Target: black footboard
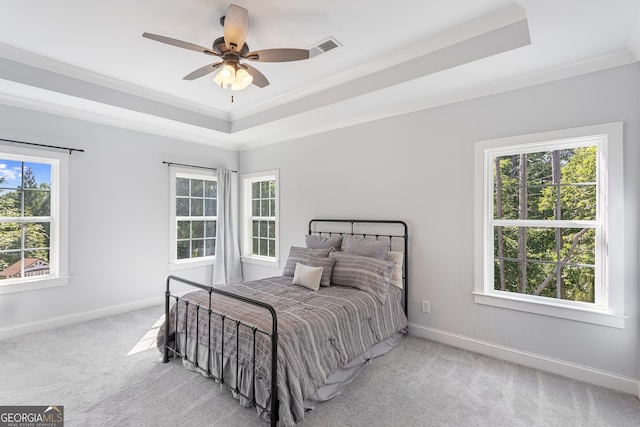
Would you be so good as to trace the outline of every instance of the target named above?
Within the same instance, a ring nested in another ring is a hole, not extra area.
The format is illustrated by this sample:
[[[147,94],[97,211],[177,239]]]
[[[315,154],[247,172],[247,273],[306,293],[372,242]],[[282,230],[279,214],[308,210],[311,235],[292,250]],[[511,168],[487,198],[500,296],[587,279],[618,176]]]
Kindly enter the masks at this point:
[[[255,372],[256,368],[255,353],[255,339],[257,332],[271,337],[271,400],[270,404],[271,420],[271,425],[276,427],[278,419],[277,359],[277,350],[278,338],[276,313],[273,307],[265,303],[225,291],[221,289],[203,285],[189,280],[174,276],[168,276],[166,281],[165,304],[165,327],[164,342],[163,363],[168,363],[170,352],[193,363],[198,367],[198,360],[189,360],[185,350],[184,355],[178,351],[177,340],[177,313],[175,314],[176,322],[176,338],[174,347],[169,346],[170,336],[170,310],[171,298],[175,299],[177,310],[180,299],[185,302],[187,310],[190,304],[196,305],[196,316],[199,316],[201,308],[209,317],[209,328],[208,335],[211,342],[211,315],[221,316],[222,324],[222,330],[223,356],[224,354],[224,342],[225,320],[235,326],[237,341],[239,337],[239,329],[240,325],[251,328],[253,332],[253,347],[254,351],[253,358],[253,396],[247,396],[243,394],[238,386],[239,354],[236,350],[236,386],[225,383],[223,370],[221,368],[220,377],[215,373],[211,372],[210,366],[205,367],[207,374],[226,386],[239,395],[251,400],[253,404],[264,410],[268,410],[256,402]],[[272,332],[269,333],[241,322],[240,320],[229,317],[222,313],[213,312],[211,308],[212,294],[218,294],[264,308],[269,311],[272,317]],[[170,292],[170,285],[172,281],[183,283],[206,291],[209,295],[209,302],[208,307],[202,307],[197,304],[184,300]],[[188,340],[187,333],[187,326],[185,322],[185,339]],[[198,319],[195,327],[199,326]],[[196,341],[198,333],[196,333]]]

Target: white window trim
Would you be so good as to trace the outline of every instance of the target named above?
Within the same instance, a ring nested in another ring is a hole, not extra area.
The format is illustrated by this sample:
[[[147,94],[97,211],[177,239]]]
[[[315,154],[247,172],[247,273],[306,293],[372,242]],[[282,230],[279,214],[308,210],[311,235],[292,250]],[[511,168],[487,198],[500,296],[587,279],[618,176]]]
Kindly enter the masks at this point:
[[[279,206],[280,202],[279,185],[279,170],[271,170],[261,172],[242,174],[242,261],[248,263],[271,267],[279,268],[280,253],[279,246],[280,242],[279,233]],[[276,257],[272,258],[253,255],[251,243],[251,222],[252,218],[251,203],[251,184],[256,181],[270,180],[274,179],[276,183],[276,207],[275,211],[276,215],[275,220],[276,229],[275,248]]]
[[[214,264],[215,256],[204,257],[179,260],[177,258],[177,251],[176,242],[177,238],[176,199],[176,179],[178,176],[196,179],[202,179],[203,177],[212,178],[217,181],[217,176],[214,170],[200,170],[196,171],[192,168],[188,168],[170,165],[169,182],[170,195],[169,198],[169,216],[170,220],[169,233],[169,241],[170,245],[169,252],[169,270],[172,271],[206,266],[210,266]]]
[[[625,321],[624,308],[624,243],[623,216],[624,212],[623,195],[623,122],[617,122],[597,125],[475,142],[474,200],[474,298],[476,303],[566,319],[619,328],[624,328]],[[601,245],[603,273],[602,286],[603,295],[599,307],[588,304],[497,291],[493,291],[493,281],[488,281],[489,246],[492,248],[493,237],[489,235],[487,225],[493,216],[492,207],[486,196],[487,186],[492,182],[491,171],[486,168],[488,157],[492,151],[507,150],[522,144],[533,145],[538,143],[542,146],[557,141],[569,142],[602,135],[604,140],[599,161],[601,179],[607,189],[601,188],[599,198],[606,194],[605,207],[602,217],[604,224],[604,240]]]
[[[8,146],[0,148],[5,157],[20,161],[29,161],[52,164],[51,199],[50,274],[42,277],[36,276],[20,279],[7,279],[0,282],[0,295],[4,294],[36,290],[68,285],[70,281],[69,272],[69,153],[48,152],[44,155],[41,150],[12,146]]]

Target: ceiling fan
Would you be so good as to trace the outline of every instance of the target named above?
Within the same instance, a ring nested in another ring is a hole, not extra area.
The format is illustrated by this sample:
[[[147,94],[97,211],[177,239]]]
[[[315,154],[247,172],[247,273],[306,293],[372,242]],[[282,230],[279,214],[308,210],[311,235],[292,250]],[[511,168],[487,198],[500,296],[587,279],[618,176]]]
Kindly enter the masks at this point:
[[[200,68],[185,76],[183,80],[194,80],[221,69],[214,79],[221,87],[233,90],[242,90],[252,83],[261,88],[269,85],[268,79],[259,71],[250,65],[239,62],[245,60],[260,62],[284,62],[301,60],[309,58],[309,51],[305,49],[281,48],[250,51],[245,41],[248,33],[248,10],[231,3],[226,14],[220,20],[224,30],[223,36],[216,39],[210,48],[163,36],[144,32],[142,36],[156,41],[218,57],[222,60]]]

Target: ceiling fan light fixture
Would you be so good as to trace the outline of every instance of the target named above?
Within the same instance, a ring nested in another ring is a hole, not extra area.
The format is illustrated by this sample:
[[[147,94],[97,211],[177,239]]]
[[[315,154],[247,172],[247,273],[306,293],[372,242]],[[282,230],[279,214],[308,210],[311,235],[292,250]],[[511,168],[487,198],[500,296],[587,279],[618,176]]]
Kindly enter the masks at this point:
[[[226,64],[221,70],[218,74],[220,80],[224,86],[230,85],[231,83],[232,85],[236,78],[236,68],[229,64]]]
[[[243,68],[237,68],[230,64],[226,64],[215,76],[213,80],[216,84],[225,89],[229,88],[234,91],[245,89],[247,87],[253,83],[253,77]]]
[[[234,83],[231,88],[235,90],[240,90],[244,89],[250,85],[253,81],[253,77],[244,69],[241,68],[237,70]],[[234,85],[239,89],[234,89]]]

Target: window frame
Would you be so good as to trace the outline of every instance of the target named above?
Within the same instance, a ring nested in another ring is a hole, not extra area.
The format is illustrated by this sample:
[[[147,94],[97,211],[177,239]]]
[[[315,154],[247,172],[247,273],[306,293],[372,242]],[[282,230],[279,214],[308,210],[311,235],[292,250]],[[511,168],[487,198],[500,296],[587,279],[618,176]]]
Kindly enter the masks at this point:
[[[278,267],[280,259],[279,254],[280,253],[279,246],[280,241],[279,234],[279,204],[280,200],[279,185],[279,170],[271,170],[267,171],[244,174],[242,176],[242,261],[265,266]],[[254,182],[266,181],[267,180],[275,180],[275,217],[257,217],[260,218],[272,218],[275,222],[275,257],[269,257],[252,254],[252,222],[255,218],[252,214],[252,189],[251,187]]]
[[[177,178],[186,178],[191,179],[217,181],[217,175],[214,170],[211,170],[187,168],[173,165],[170,165],[170,178],[169,186],[170,190],[169,205],[169,246],[169,260],[170,270],[174,270],[213,265],[215,259],[215,255],[195,258],[181,259],[177,259],[177,223],[180,217],[176,215],[176,203],[177,189],[176,191]],[[203,220],[207,218],[215,218],[217,228],[217,215],[214,217],[201,216]],[[216,214],[217,212],[217,196],[216,198]]]
[[[0,295],[68,285],[70,281],[69,272],[69,153],[45,152],[29,148],[10,146],[0,147],[0,157],[9,160],[24,162],[42,163],[51,165],[51,199],[50,214],[47,218],[50,225],[49,248],[49,275],[31,276],[21,278],[0,280]],[[33,222],[32,219],[24,222]]]
[[[623,123],[618,122],[475,142],[475,177],[474,270],[474,303],[620,328],[624,328],[624,258],[622,221],[623,209],[623,167],[622,147]],[[596,233],[595,303],[579,302],[539,296],[494,290],[494,226],[496,222],[510,224],[508,220],[494,220],[494,197],[493,160],[502,155],[528,153],[590,145],[598,145],[597,172],[598,176],[597,211],[595,221],[547,220],[514,220],[510,221],[526,227],[541,226],[587,226],[599,229]]]

